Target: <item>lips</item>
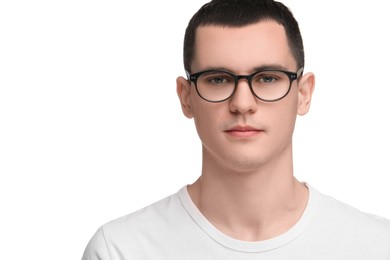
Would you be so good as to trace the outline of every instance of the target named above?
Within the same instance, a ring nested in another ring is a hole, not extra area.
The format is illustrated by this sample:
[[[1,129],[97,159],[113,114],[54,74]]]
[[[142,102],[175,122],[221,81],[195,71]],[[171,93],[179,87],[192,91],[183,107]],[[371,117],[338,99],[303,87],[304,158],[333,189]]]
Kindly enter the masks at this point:
[[[243,138],[252,137],[256,136],[262,132],[262,130],[251,126],[237,125],[225,131],[228,135],[235,137]]]

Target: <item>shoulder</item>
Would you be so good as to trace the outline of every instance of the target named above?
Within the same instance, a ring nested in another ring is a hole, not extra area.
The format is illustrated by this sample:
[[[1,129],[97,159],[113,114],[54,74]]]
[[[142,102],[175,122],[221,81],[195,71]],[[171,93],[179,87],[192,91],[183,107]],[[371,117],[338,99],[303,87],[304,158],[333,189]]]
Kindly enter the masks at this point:
[[[105,239],[104,234],[102,228],[99,228],[90,240],[86,248],[82,257],[82,260],[106,260],[111,259]]]
[[[170,224],[177,217],[184,213],[177,193],[172,195],[154,203],[132,213],[113,220],[103,225],[102,227],[107,237],[113,235],[117,236],[123,233],[127,234],[144,229],[150,228],[152,226],[155,228]]]
[[[181,225],[185,225],[186,220],[189,216],[181,205],[180,199],[178,193],[176,193],[130,214],[123,216],[108,222],[100,227],[91,239],[84,253],[83,260],[108,259],[116,259],[115,255],[131,255],[143,248],[154,244],[155,240],[162,241],[166,238],[166,235],[171,233],[171,231],[180,228]]]
[[[316,219],[322,223],[327,228],[334,230],[338,236],[345,237],[349,237],[353,240],[358,241],[377,241],[380,243],[387,244],[387,247],[390,248],[390,220],[385,218],[361,211],[358,209],[346,203],[329,196],[318,193],[318,200],[316,212]]]
[[[179,217],[183,212],[177,193],[172,195],[154,203],[132,213],[113,220],[105,224],[101,227],[108,242],[112,242],[115,240],[120,241],[124,239],[128,240],[138,236],[141,234],[157,233],[165,229],[169,228],[170,225],[174,225],[175,219]]]

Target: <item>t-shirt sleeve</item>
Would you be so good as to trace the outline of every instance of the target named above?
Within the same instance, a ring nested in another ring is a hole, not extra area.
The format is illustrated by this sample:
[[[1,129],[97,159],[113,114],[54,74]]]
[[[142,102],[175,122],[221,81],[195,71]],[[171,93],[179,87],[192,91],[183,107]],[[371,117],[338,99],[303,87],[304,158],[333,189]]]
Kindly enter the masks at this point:
[[[88,244],[86,248],[82,257],[82,260],[109,260],[111,259],[107,245],[103,229],[102,227],[97,230],[97,231],[91,239]]]

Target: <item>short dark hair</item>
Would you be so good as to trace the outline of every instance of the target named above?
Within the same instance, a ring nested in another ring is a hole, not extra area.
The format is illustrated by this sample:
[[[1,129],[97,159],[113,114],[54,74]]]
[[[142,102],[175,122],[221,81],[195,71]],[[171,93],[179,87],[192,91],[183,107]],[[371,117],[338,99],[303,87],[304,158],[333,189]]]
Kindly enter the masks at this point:
[[[290,48],[297,64],[298,68],[304,67],[304,50],[302,38],[298,23],[289,9],[281,3],[271,0],[214,0],[202,6],[190,21],[185,32],[183,57],[184,55],[184,66],[187,71],[191,72],[191,66],[195,50],[195,41],[197,28],[212,25],[221,26],[240,27],[256,23],[261,21],[268,20],[274,21],[282,25],[285,29]]]

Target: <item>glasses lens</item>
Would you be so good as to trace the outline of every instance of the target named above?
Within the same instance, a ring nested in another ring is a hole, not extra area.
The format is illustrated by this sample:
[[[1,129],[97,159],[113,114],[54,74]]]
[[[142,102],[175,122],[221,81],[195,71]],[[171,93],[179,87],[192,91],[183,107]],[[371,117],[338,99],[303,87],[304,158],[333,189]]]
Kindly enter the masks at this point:
[[[285,73],[278,71],[263,71],[254,75],[252,79],[252,88],[254,92],[259,98],[267,101],[271,101],[279,99],[283,97],[288,93],[290,86],[290,81],[289,77]]]
[[[228,73],[221,71],[212,71],[210,72],[206,72],[199,76],[197,83],[197,89],[200,96],[207,100],[216,102],[224,100],[228,98],[233,93],[235,86],[235,78]]]

